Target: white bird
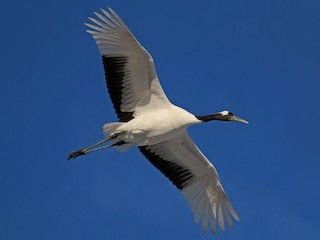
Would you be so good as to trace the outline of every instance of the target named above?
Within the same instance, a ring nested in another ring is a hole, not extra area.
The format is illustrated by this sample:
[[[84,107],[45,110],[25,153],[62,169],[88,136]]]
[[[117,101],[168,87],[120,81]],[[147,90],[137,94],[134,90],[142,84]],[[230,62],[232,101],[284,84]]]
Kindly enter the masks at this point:
[[[196,224],[202,219],[202,229],[205,233],[209,224],[211,231],[215,234],[217,221],[221,230],[225,231],[224,218],[226,219],[230,227],[234,227],[231,216],[239,222],[239,217],[231,205],[219,179],[218,173],[213,165],[202,153],[193,142],[186,130],[189,126],[213,120],[247,122],[226,110],[218,113],[202,116],[196,116],[170,102],[164,92],[159,82],[152,57],[136,39],[116,12],[109,8],[109,12],[101,8],[102,14],[96,12],[97,19],[89,18],[94,24],[85,24],[92,30],[87,30],[95,40],[102,56],[108,91],[120,122],[108,123],[103,126],[105,139],[87,148],[80,149],[69,154],[69,159],[73,159],[81,155],[91,152],[114,146],[120,151],[126,150],[133,145],[138,146],[143,155],[175,185],[182,193],[193,211]],[[97,147],[106,141],[110,141],[110,145]]]

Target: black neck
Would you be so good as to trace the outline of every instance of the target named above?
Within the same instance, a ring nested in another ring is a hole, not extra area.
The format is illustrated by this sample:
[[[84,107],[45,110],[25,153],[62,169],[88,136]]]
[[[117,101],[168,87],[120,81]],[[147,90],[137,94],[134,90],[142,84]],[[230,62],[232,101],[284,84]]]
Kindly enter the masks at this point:
[[[197,119],[203,122],[213,121],[214,120],[227,121],[229,120],[225,118],[227,117],[221,115],[220,113],[215,113],[217,114],[213,114],[201,116],[195,116]]]

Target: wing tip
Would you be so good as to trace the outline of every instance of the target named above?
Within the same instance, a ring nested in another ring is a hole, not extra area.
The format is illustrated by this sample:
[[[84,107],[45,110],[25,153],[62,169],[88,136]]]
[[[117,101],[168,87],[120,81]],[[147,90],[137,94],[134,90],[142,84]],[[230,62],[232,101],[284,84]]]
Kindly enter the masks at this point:
[[[111,7],[107,7],[108,10],[113,14],[115,12]]]

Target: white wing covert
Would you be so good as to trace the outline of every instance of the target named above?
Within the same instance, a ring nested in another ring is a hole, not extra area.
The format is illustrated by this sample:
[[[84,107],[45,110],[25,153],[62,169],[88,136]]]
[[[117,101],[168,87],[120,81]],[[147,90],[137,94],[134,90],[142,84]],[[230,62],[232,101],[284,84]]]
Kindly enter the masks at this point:
[[[189,204],[194,214],[196,224],[202,219],[202,229],[205,233],[209,224],[212,232],[215,234],[217,221],[221,230],[225,231],[224,218],[226,219],[230,227],[233,227],[231,216],[239,222],[239,217],[231,205],[223,188],[220,182],[218,174],[215,168],[205,156],[201,152],[193,142],[186,131],[184,133],[170,140],[154,145],[139,147],[141,151],[154,166],[170,179],[173,184],[181,191]]]
[[[146,109],[166,108],[171,104],[163,91],[157,76],[152,57],[139,43],[116,12],[109,8],[110,13],[105,10],[101,9],[103,15],[99,13],[95,13],[98,19],[92,18],[88,18],[95,24],[85,24],[93,30],[87,30],[94,38],[102,55],[108,89],[112,101],[117,114],[120,121],[125,122],[131,120],[135,116]]]

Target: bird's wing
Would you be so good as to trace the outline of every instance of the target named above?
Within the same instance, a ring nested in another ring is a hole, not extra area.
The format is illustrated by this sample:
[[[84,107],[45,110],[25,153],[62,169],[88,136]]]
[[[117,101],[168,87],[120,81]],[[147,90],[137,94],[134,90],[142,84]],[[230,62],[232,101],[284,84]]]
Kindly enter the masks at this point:
[[[182,193],[188,202],[194,214],[196,224],[202,219],[202,230],[206,232],[209,222],[211,231],[215,234],[216,228],[216,221],[223,232],[224,230],[224,219],[225,217],[230,227],[233,227],[231,216],[239,222],[239,217],[231,205],[223,188],[220,182],[218,174],[215,168],[210,162],[202,153],[193,142],[186,131],[170,140],[154,145],[139,147],[141,151],[149,161],[169,179]]]
[[[93,30],[87,30],[94,38],[102,55],[108,89],[112,101],[117,114],[120,121],[128,121],[142,112],[149,109],[166,108],[171,104],[163,91],[157,76],[153,60],[151,56],[136,39],[116,12],[109,8],[110,13],[105,10],[101,9],[102,13],[95,13],[98,19],[92,18],[88,18],[95,24],[85,24]]]

